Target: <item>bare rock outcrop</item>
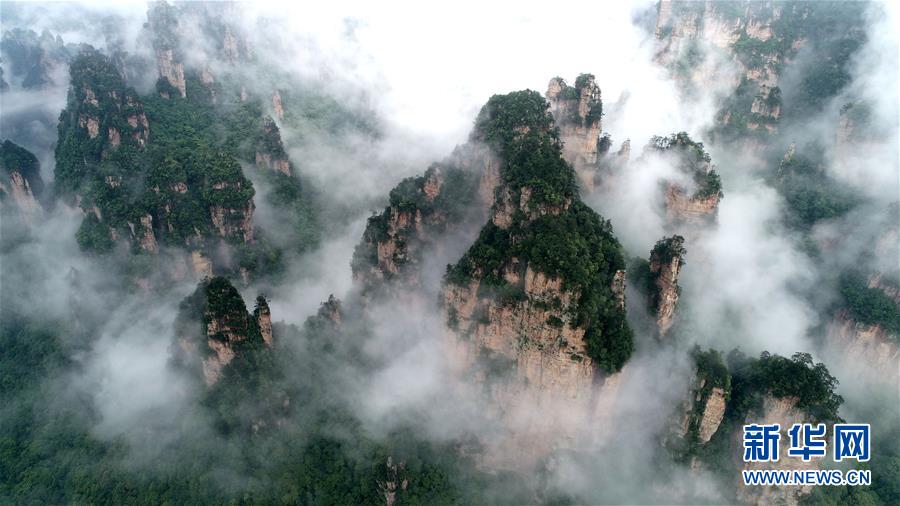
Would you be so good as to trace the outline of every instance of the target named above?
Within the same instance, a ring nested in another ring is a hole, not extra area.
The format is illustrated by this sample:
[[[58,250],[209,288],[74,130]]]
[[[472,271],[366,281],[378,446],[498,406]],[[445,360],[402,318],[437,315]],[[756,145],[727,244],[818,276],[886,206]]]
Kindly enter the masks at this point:
[[[560,129],[560,137],[564,144],[563,153],[566,160],[573,165],[586,189],[592,190],[594,186],[595,167],[598,159],[598,145],[602,128],[602,105],[600,89],[592,74],[581,74],[576,80],[574,87],[569,85],[560,77],[553,78],[549,83],[546,97],[555,120]]]
[[[378,488],[384,499],[386,506],[393,506],[396,502],[398,493],[406,491],[409,485],[409,481],[406,475],[404,462],[394,462],[393,458],[389,456],[385,464],[385,478],[377,482]]]
[[[141,249],[148,253],[155,254],[159,253],[159,247],[154,232],[152,215],[147,214],[140,217],[139,224],[128,223],[131,233],[132,238],[137,241]]]
[[[492,441],[483,462],[490,467],[524,469],[557,448],[572,448],[589,441],[604,428],[602,421],[614,404],[618,385],[617,374],[610,375],[602,371],[588,353],[585,329],[573,320],[572,315],[578,295],[563,288],[561,279],[524,267],[514,263],[504,270],[504,278],[521,286],[521,293],[497,294],[479,280],[474,280],[467,286],[448,284],[442,294],[454,366],[491,390],[491,404],[497,408],[496,416],[510,431],[505,438]],[[544,416],[548,412],[556,412],[554,417]]]
[[[887,332],[883,326],[876,324],[866,324],[855,321],[848,310],[844,309],[837,312],[828,332],[829,341],[848,363],[855,364],[866,364],[861,371],[870,382],[892,386],[896,386],[900,380],[900,338]]]
[[[668,227],[677,229],[684,224],[695,227],[715,222],[718,211],[718,205],[723,195],[721,180],[702,142],[695,142],[685,131],[665,137],[657,136],[652,138],[645,152],[661,154],[668,163],[673,163],[686,181],[664,181],[664,203]]]
[[[678,277],[684,262],[685,249],[683,237],[677,235],[669,238],[665,238],[657,242],[650,255],[650,271],[654,284],[654,289],[650,296],[651,308],[655,311],[659,336],[664,337],[672,326],[674,322],[675,312],[680,294],[680,288],[678,284]]]
[[[213,205],[210,209],[211,222],[216,232],[220,237],[228,239],[234,239],[244,243],[252,242],[254,235],[254,229],[252,219],[255,207],[252,200],[248,200],[243,207],[236,208],[228,207],[221,205]]]
[[[271,312],[267,300],[261,295],[256,298],[256,306],[254,311],[254,315],[257,320],[261,335],[264,342],[267,346],[271,346],[273,342],[273,330],[271,316]]]
[[[40,199],[44,188],[44,184],[40,174],[40,165],[36,157],[25,149],[6,139],[0,146],[0,200],[4,205],[9,202],[24,222],[30,224],[42,210]]]
[[[692,379],[686,396],[675,419],[672,434],[676,439],[667,443],[673,447],[682,449],[687,455],[692,455],[695,449],[707,444],[722,424],[731,391],[731,376],[719,352],[712,349],[703,351],[697,346],[691,353],[694,366]]]
[[[176,363],[193,370],[197,365],[207,386],[212,386],[221,379],[228,365],[242,353],[270,347],[273,342],[271,316],[265,297],[259,297],[253,314],[248,313],[243,300],[237,291],[225,277],[214,277],[203,280],[193,294],[182,302],[176,322],[177,347],[173,350]]]
[[[260,135],[256,145],[255,160],[256,166],[262,169],[274,170],[288,176],[292,174],[290,162],[281,137],[279,128],[271,117],[266,116],[263,120]]]
[[[163,1],[152,3],[148,9],[148,25],[152,34],[152,40],[159,74],[182,98],[186,97],[186,86],[184,65],[178,52],[179,44],[179,22],[176,8]],[[162,96],[168,96],[168,91],[162,91]]]
[[[781,436],[779,444],[779,455],[786,456],[790,445],[788,431],[794,423],[815,422],[806,412],[798,407],[799,398],[793,397],[778,397],[767,395],[763,397],[762,408],[759,413],[747,415],[745,424],[779,424],[781,428]],[[745,504],[760,506],[775,504],[797,505],[801,497],[811,491],[811,485],[787,487],[761,486],[752,487],[744,486],[740,478],[736,477],[738,481],[738,499]],[[824,459],[815,457],[807,463],[799,458],[782,458],[778,462],[759,462],[743,463],[743,469],[767,470],[778,469],[791,471],[796,470],[817,470],[823,465]],[[742,444],[742,431],[734,431],[732,443],[735,448],[740,448]]]
[[[284,120],[284,113],[281,95],[277,89],[273,91],[271,101],[272,99],[272,104],[275,115],[279,120]]]
[[[421,286],[420,267],[429,248],[443,249],[442,241],[446,233],[469,222],[475,216],[484,216],[487,206],[480,202],[481,189],[487,184],[484,171],[479,174],[480,169],[490,170],[490,165],[461,152],[443,164],[435,164],[419,177],[406,179],[391,191],[389,204],[381,213],[370,216],[362,241],[355,249],[352,263],[354,280],[364,287],[364,291],[385,287],[387,282],[406,287]]]
[[[716,194],[707,196],[691,196],[684,187],[670,182],[666,187],[665,196],[666,219],[671,223],[682,223],[692,225],[700,225],[713,222],[717,215],[720,196]]]
[[[670,69],[678,80],[688,87],[714,89],[725,83],[733,89],[743,86],[755,90],[749,110],[739,111],[750,119],[746,125],[749,130],[764,128],[773,131],[780,116],[781,99],[779,86],[781,68],[790,54],[785,54],[779,44],[763,44],[775,36],[774,27],[782,16],[783,7],[779,6],[772,7],[763,2],[732,7],[722,7],[720,2],[683,2],[664,0],[659,3],[656,27],[657,48],[656,61]],[[719,114],[719,122],[727,125],[732,119],[729,110]],[[719,61],[727,61],[730,65],[722,65]],[[803,44],[802,38],[795,43]]]

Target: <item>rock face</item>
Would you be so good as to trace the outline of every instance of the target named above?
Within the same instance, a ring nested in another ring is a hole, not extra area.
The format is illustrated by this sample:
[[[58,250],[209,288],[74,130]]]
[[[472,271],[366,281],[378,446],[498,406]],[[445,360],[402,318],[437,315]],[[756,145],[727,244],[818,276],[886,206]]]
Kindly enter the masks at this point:
[[[682,186],[670,183],[665,190],[665,205],[667,220],[671,223],[683,223],[693,225],[705,224],[714,221],[717,213],[720,195],[711,195],[706,197],[696,196],[690,196]]]
[[[404,462],[395,463],[392,457],[388,457],[385,466],[385,478],[378,481],[378,488],[384,498],[386,506],[393,506],[396,502],[398,493],[401,493],[407,490],[409,482],[406,477],[405,466]]]
[[[789,430],[794,423],[823,423],[830,428],[832,421],[836,421],[842,398],[834,393],[836,380],[822,363],[814,363],[810,354],[798,353],[789,358],[763,352],[758,359],[748,358],[736,350],[728,354],[727,366],[719,352],[712,349],[704,351],[697,347],[691,352],[694,370],[689,393],[673,419],[670,434],[664,438],[666,446],[676,459],[689,464],[692,471],[718,472],[722,479],[733,482],[736,496],[720,498],[715,502],[753,504],[796,504],[802,495],[810,491],[810,487],[744,487],[740,470],[768,470],[775,469],[798,470],[812,470],[822,467],[825,458],[815,456],[809,463],[786,454],[790,445]],[[744,424],[780,424],[779,461],[766,463],[744,462]],[[826,434],[825,440],[830,441],[831,434]]]
[[[865,31],[865,6],[848,4],[838,6],[817,2],[723,2],[711,0],[700,2],[662,0],[658,5],[655,35],[657,40],[656,61],[670,70],[689,95],[699,90],[716,90],[729,98],[722,101],[716,117],[720,135],[731,137],[754,133],[746,138],[752,142],[776,131],[785,111],[797,106],[797,99],[783,107],[781,88],[786,76],[791,76],[794,62],[822,60],[834,61],[841,48],[858,47]],[[802,48],[805,58],[797,57]]]
[[[153,36],[153,47],[156,54],[157,65],[160,76],[166,80],[167,84],[176,90],[182,98],[186,97],[186,86],[184,70],[184,65],[177,53],[178,47],[178,19],[174,8],[164,1],[153,2],[148,9],[148,23]],[[169,92],[163,91],[161,92],[165,97]]]
[[[249,42],[246,38],[242,37],[239,31],[234,29],[227,23],[224,27],[224,32],[222,40],[222,52],[228,62],[233,64],[243,60],[249,60],[252,56],[252,51]]]
[[[595,167],[598,159],[598,143],[601,131],[602,108],[601,93],[593,75],[583,74],[576,79],[574,87],[569,86],[562,78],[556,77],[550,81],[546,95],[551,111],[560,130],[560,137],[564,144],[563,152],[566,160],[574,166],[583,185],[590,191],[594,186]]]
[[[338,326],[342,323],[343,317],[343,313],[341,301],[336,298],[331,293],[327,301],[323,302],[318,310],[317,315],[320,319],[324,319],[329,321],[333,324]]]
[[[69,102],[62,115],[59,128],[61,147],[57,147],[57,154],[63,149],[79,149],[88,160],[99,161],[107,157],[123,143],[140,148],[144,147],[149,138],[150,126],[142,104],[134,90],[125,86],[123,79],[110,60],[91,49],[86,49],[71,63],[71,93]],[[85,170],[77,165],[83,160],[63,160],[63,184],[65,190],[74,190],[81,181],[77,181]],[[100,142],[86,143],[86,139],[94,140],[100,137]]]
[[[275,90],[272,95],[272,102],[273,110],[276,116],[280,120],[284,120],[284,113],[281,96],[279,91]]]
[[[677,2],[665,0],[659,3],[656,30],[658,45],[656,60],[668,68],[689,87],[713,87],[725,82],[735,89],[740,85],[753,90],[749,104],[749,110],[739,110],[749,130],[763,128],[773,131],[780,115],[781,103],[779,83],[780,68],[786,57],[779,44],[766,44],[773,36],[773,26],[777,25],[782,13],[781,6],[744,4],[725,7],[714,2]],[[738,67],[736,73],[723,71],[723,66],[702,59],[704,51],[712,56],[709,60],[723,59]],[[725,125],[736,120],[734,116],[738,111],[723,111],[718,118]]]
[[[744,424],[769,424],[778,423],[781,428],[781,436],[778,454],[783,457],[777,462],[756,462],[743,464],[743,469],[815,470],[823,466],[824,459],[815,457],[808,463],[799,458],[786,458],[790,443],[788,431],[793,424],[800,423],[815,422],[806,412],[798,407],[798,397],[775,397],[767,394],[763,399],[761,411],[757,414],[748,415]],[[738,498],[742,503],[760,506],[775,504],[797,505],[800,498],[811,491],[811,486],[779,487],[746,487],[741,480],[738,486]],[[742,431],[735,431],[732,442],[735,448],[742,448]],[[830,441],[831,426],[826,439]]]
[[[4,77],[26,89],[36,89],[55,84],[62,84],[63,71],[65,66],[77,50],[75,45],[66,46],[60,35],[54,35],[48,30],[43,30],[39,36],[35,31],[18,28],[5,30],[0,44],[9,73]]]
[[[41,212],[40,198],[43,192],[44,186],[40,173],[40,166],[36,157],[30,152],[6,139],[0,146],[0,200],[5,206],[7,202],[11,204],[25,223],[31,223],[36,216]]]
[[[181,365],[190,368],[197,363],[207,386],[211,386],[220,380],[228,365],[240,355],[254,349],[271,346],[273,338],[270,311],[265,299],[257,297],[257,305],[252,315],[248,313],[241,296],[225,277],[214,277],[202,281],[195,292],[182,302],[176,322],[177,347],[175,359]]]
[[[650,294],[650,305],[656,315],[659,336],[664,337],[674,323],[674,316],[680,294],[680,288],[677,283],[680,270],[684,263],[683,258],[686,252],[684,248],[684,238],[678,235],[658,241],[652,251],[650,257],[650,271],[653,281],[655,290]]]
[[[269,308],[267,300],[262,296],[258,296],[256,300],[256,307],[254,311],[254,316],[257,320],[262,338],[265,344],[271,348],[273,341],[273,332],[271,316],[271,312]]]
[[[170,85],[176,89],[182,98],[186,97],[186,85],[184,73],[184,67],[183,63],[175,61],[174,49],[170,48],[157,50],[157,63],[159,71],[161,77],[165,78]]]
[[[483,216],[487,207],[480,197],[488,193],[493,194],[493,189],[489,187],[497,161],[482,150],[470,150],[468,146],[461,149],[446,162],[432,165],[423,176],[406,179],[391,191],[389,204],[384,211],[369,218],[363,240],[355,249],[352,263],[354,279],[366,291],[384,288],[386,282],[406,287],[421,286],[421,264],[424,260],[423,254],[430,249],[442,247],[441,242],[446,233],[478,216]]]
[[[281,138],[280,132],[275,122],[268,116],[263,119],[260,135],[257,142],[255,156],[256,165],[260,168],[277,171],[288,176],[292,174],[291,166]]]
[[[548,103],[535,91],[493,96],[480,112],[468,143],[418,177],[405,180],[391,192],[390,205],[381,213],[370,218],[364,237],[354,254],[353,275],[365,294],[376,288],[402,287],[403,291],[415,291],[422,283],[421,265],[428,253],[440,250],[460,222],[485,223],[477,239],[457,263],[448,267],[440,297],[447,327],[446,338],[454,371],[484,386],[507,433],[492,442],[482,461],[491,467],[526,468],[559,446],[571,447],[594,436],[615,399],[618,374],[632,352],[632,335],[624,316],[624,258],[609,224],[579,200],[575,171],[563,156],[563,146]],[[536,416],[548,412],[565,412],[565,417]]]
[[[145,148],[150,139],[147,115],[134,90],[125,86],[120,75],[109,59],[90,49],[82,53],[72,62],[69,101],[61,116],[56,154],[56,187],[60,195],[77,203],[86,213],[78,238],[80,245],[87,250],[107,253],[119,242],[130,242],[128,250],[157,255],[165,245],[185,248],[199,258],[180,257],[170,270],[175,279],[181,279],[189,271],[204,275],[211,274],[211,253],[225,244],[254,244],[254,190],[251,182],[244,177],[239,162],[230,154],[205,146],[153,158]],[[277,147],[281,141],[276,130]]]
[[[137,238],[141,249],[149,253],[154,254],[159,253],[159,247],[153,231],[153,220],[152,215],[148,214],[141,217],[139,229],[132,225],[131,227],[132,236]]]
[[[682,132],[665,137],[654,137],[645,152],[659,152],[682,173],[689,181],[690,188],[686,187],[687,183],[668,181],[664,184],[664,202],[669,228],[677,228],[681,225],[697,226],[715,222],[719,202],[723,196],[721,180],[712,163],[709,155],[704,149],[703,144],[692,140],[687,133]]]
[[[900,379],[900,345],[898,341],[898,337],[890,334],[880,325],[859,323],[852,318],[849,311],[845,309],[837,312],[829,330],[829,340],[849,363],[865,364],[864,374],[870,382],[893,386],[897,384]]]
[[[682,442],[683,448],[689,451],[693,448],[705,445],[718,430],[722,423],[731,391],[731,377],[719,353],[715,350],[702,351],[696,347],[691,354],[694,364],[694,373],[687,396],[682,404],[680,416],[676,417],[677,422],[673,428],[674,436]]]
[[[242,206],[220,205],[211,205],[210,210],[211,222],[217,235],[222,238],[237,242],[247,243],[253,241],[254,229],[252,219],[255,207],[252,199],[243,202]],[[212,185],[212,191],[233,192],[238,193],[242,191],[243,182],[220,182]]]
[[[485,385],[504,425],[510,429],[509,439],[496,441],[496,451],[486,457],[490,465],[522,468],[531,464],[555,448],[576,445],[598,428],[590,420],[600,420],[600,399],[613,396],[616,383],[610,374],[620,370],[631,351],[630,331],[624,321],[624,264],[607,224],[579,201],[572,167],[562,159],[562,147],[543,99],[522,93],[493,97],[479,115],[474,135],[491,142],[503,161],[489,223],[483,228],[477,241],[456,265],[449,268],[442,299],[454,361],[459,370]],[[572,245],[579,243],[591,244],[586,251],[557,259],[563,264],[575,266],[591,260],[598,251],[605,250],[606,270],[585,272],[577,279],[553,262],[543,263],[541,253],[552,244]],[[555,405],[564,406],[566,415],[553,419],[533,415],[553,410]],[[541,166],[539,175],[520,178],[522,167]],[[602,296],[605,304],[597,313],[586,302]],[[602,344],[595,340],[600,334],[610,339]]]

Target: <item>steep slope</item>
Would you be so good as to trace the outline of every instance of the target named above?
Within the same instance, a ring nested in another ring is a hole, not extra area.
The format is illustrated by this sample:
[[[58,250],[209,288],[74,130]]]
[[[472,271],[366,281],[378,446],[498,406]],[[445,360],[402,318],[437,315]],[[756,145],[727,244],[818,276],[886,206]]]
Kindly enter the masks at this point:
[[[30,223],[41,210],[41,199],[44,189],[44,184],[40,174],[40,166],[38,160],[32,153],[10,141],[6,140],[0,146],[0,201],[5,207],[12,206],[25,223]]]
[[[221,377],[226,367],[240,354],[271,346],[273,341],[271,313],[264,297],[258,297],[253,314],[248,313],[242,297],[226,278],[214,277],[203,280],[193,294],[181,303],[176,323],[177,349],[175,357],[179,364],[202,374],[207,386],[215,384]]]
[[[646,151],[661,153],[672,158],[678,170],[689,179],[686,183],[670,181],[665,183],[664,198],[666,213],[670,227],[680,225],[701,225],[715,222],[719,202],[723,196],[721,180],[712,163],[710,156],[705,150],[703,144],[692,140],[687,133],[682,132],[665,137],[653,137]]]
[[[594,188],[595,171],[600,149],[600,138],[603,110],[600,88],[595,82],[595,77],[590,74],[582,74],[577,77],[574,86],[570,86],[561,77],[551,78],[546,95],[554,118],[560,130],[560,138],[563,143],[563,156],[574,168],[586,190],[590,191]]]
[[[422,282],[422,264],[428,256],[442,256],[440,252],[452,246],[446,242],[454,232],[471,227],[484,220],[493,201],[495,190],[499,183],[500,162],[496,154],[473,134],[465,145],[457,147],[453,154],[442,162],[434,164],[421,176],[406,179],[390,191],[388,206],[381,212],[370,217],[361,242],[355,249],[352,264],[354,278],[366,292],[387,289],[394,285],[406,288],[420,286]]]
[[[800,120],[823,105],[850,82],[850,60],[865,40],[863,17],[866,5],[852,2],[837,4],[817,2],[752,2],[748,1],[718,2],[714,1],[696,2],[662,0],[658,3],[655,34],[658,42],[656,60],[671,70],[688,91],[699,89],[719,89],[727,82],[727,96],[718,113],[716,132],[727,139],[756,135],[762,140],[775,132],[781,123]],[[786,81],[801,83],[783,91]]]
[[[8,62],[6,79],[24,89],[37,89],[56,84],[63,84],[64,67],[77,51],[77,46],[64,44],[62,37],[58,34],[54,36],[50,31],[45,29],[38,35],[35,31],[18,28],[4,31],[0,43],[4,62]]]
[[[824,466],[824,459],[814,459],[808,462],[786,455],[790,442],[787,432],[794,423],[827,423],[839,421],[838,410],[844,398],[834,393],[837,381],[823,364],[813,362],[810,354],[798,353],[789,358],[763,352],[759,358],[749,358],[735,350],[724,361],[716,350],[702,351],[696,347],[692,352],[695,371],[688,395],[673,417],[672,430],[665,443],[676,458],[690,464],[692,469],[715,472],[734,494],[734,499],[726,498],[726,503],[735,500],[745,504],[796,504],[811,491],[811,487],[746,487],[740,480],[740,469],[783,469],[814,470]],[[743,463],[743,425],[777,423],[781,426],[780,461],[765,463]]]
[[[158,253],[160,243],[186,246],[195,251],[202,249],[208,239],[216,237],[235,243],[247,243],[253,240],[253,186],[242,174],[239,164],[230,154],[194,144],[192,151],[166,150],[161,146],[149,146],[150,125],[144,106],[132,89],[126,87],[116,69],[107,58],[93,51],[81,53],[71,66],[72,90],[67,108],[62,114],[59,128],[60,142],[57,150],[56,182],[61,193],[72,197],[88,213],[79,233],[79,241],[87,250],[109,251],[122,237],[149,254]]]
[[[678,282],[679,273],[684,263],[685,250],[683,237],[677,235],[658,241],[651,252],[649,264],[650,286],[648,287],[650,308],[656,316],[658,333],[660,337],[664,337],[672,326],[674,322],[675,312],[681,291]]]
[[[866,364],[864,375],[868,381],[890,387],[895,386],[900,378],[900,370],[897,365],[900,361],[900,294],[900,283],[882,274],[873,274],[866,277],[858,273],[845,273],[840,280],[841,305],[836,311],[828,333],[828,340],[836,349],[855,363]]]
[[[625,364],[632,352],[632,335],[624,316],[624,259],[610,225],[579,200],[574,169],[562,159],[562,145],[546,101],[536,92],[525,91],[492,97],[479,114],[473,136],[495,149],[502,162],[490,220],[461,260],[449,269],[442,298],[450,339],[462,368],[491,389],[493,402],[511,431],[512,442],[496,465],[526,466],[560,445],[575,444],[595,415],[601,385]],[[535,419],[523,414],[527,407],[549,409],[555,402],[565,405],[572,419]],[[498,442],[501,448],[510,442]]]

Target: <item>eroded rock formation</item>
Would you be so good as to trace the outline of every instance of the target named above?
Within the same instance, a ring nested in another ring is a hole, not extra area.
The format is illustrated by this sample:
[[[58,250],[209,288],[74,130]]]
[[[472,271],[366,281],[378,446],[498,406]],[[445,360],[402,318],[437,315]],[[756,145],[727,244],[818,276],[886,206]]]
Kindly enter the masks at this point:
[[[489,204],[482,200],[489,194],[493,198],[493,187],[496,183],[496,160],[486,150],[464,145],[446,162],[434,165],[422,176],[406,179],[391,191],[389,204],[382,213],[370,216],[362,241],[355,249],[352,263],[354,279],[367,290],[381,288],[387,280],[408,287],[420,286],[421,282],[421,265],[425,252],[432,248],[440,248],[446,233],[485,213]]]
[[[574,86],[570,86],[560,77],[553,78],[548,85],[546,97],[550,104],[550,109],[560,130],[560,136],[563,143],[563,154],[567,161],[573,165],[583,185],[589,191],[594,188],[595,171],[598,158],[598,146],[601,130],[602,108],[601,93],[592,74],[581,74],[576,80]]]
[[[222,277],[214,277],[203,280],[193,294],[182,302],[176,322],[177,347],[175,356],[176,362],[190,369],[197,365],[207,386],[211,386],[220,380],[228,365],[242,353],[249,353],[253,350],[271,346],[273,341],[271,315],[267,302],[263,297],[259,297],[253,314],[249,313],[240,295],[227,279]]]
[[[42,209],[40,201],[44,186],[40,173],[40,165],[37,159],[32,153],[10,141],[6,140],[0,146],[0,201],[4,204],[10,203],[24,222],[30,224]]]
[[[821,468],[825,460],[817,457],[806,463],[801,458],[785,458],[790,445],[789,430],[794,423],[811,423],[816,421],[804,410],[798,407],[799,401],[798,397],[777,397],[768,394],[763,397],[761,412],[748,415],[744,424],[779,424],[781,428],[781,436],[779,444],[779,454],[783,457],[776,462],[752,462],[743,464],[743,469],[770,470],[774,469],[787,470],[813,470]],[[744,486],[740,478],[736,477],[738,481],[738,498],[742,503],[759,506],[774,504],[798,505],[801,497],[811,491],[811,485],[784,487],[776,487]],[[732,442],[734,448],[741,448],[743,435],[742,431],[735,431]],[[830,426],[828,436],[832,435]]]
[[[680,288],[678,284],[678,277],[684,262],[685,249],[683,237],[676,235],[657,242],[651,253],[649,265],[653,282],[653,286],[650,295],[650,305],[655,313],[659,336],[664,337],[672,326],[674,322],[675,312],[680,294]]]
[[[160,75],[182,98],[186,97],[186,87],[184,65],[178,52],[178,19],[176,10],[165,1],[153,2],[148,9],[148,25],[152,33],[153,47],[155,51],[158,70]],[[169,96],[168,90],[161,90],[162,96]]]
[[[696,226],[715,222],[719,202],[723,196],[721,181],[702,143],[693,141],[687,133],[682,132],[665,137],[653,137],[647,151],[660,153],[682,173],[687,181],[666,181],[664,187],[664,204],[669,228],[678,228],[682,225]]]
[[[265,169],[277,171],[290,177],[292,173],[290,162],[282,141],[279,129],[271,117],[266,116],[263,120],[260,135],[256,143],[255,160],[257,166]]]
[[[496,442],[497,451],[486,457],[493,465],[520,467],[529,465],[554,448],[573,445],[593,431],[584,428],[583,421],[603,419],[596,411],[602,397],[614,397],[613,374],[621,368],[631,351],[630,331],[624,321],[624,263],[608,224],[578,200],[574,171],[562,158],[562,147],[553,130],[542,99],[522,93],[492,98],[477,120],[475,135],[492,142],[503,161],[490,220],[464,257],[449,269],[443,295],[443,305],[456,365],[476,380],[490,386],[492,403],[510,432],[509,439]],[[555,244],[570,246],[580,243],[590,245],[586,251],[555,259],[565,266],[588,265],[601,250],[609,269],[581,273],[579,277],[554,262],[546,263],[540,253]],[[552,409],[556,405],[565,405],[565,414],[551,420],[528,415],[536,410]],[[532,164],[543,164],[541,175],[522,177],[521,169]],[[535,108],[534,114],[522,114],[513,107],[525,105]],[[603,296],[602,310],[587,301]],[[526,148],[540,145],[548,152]]]

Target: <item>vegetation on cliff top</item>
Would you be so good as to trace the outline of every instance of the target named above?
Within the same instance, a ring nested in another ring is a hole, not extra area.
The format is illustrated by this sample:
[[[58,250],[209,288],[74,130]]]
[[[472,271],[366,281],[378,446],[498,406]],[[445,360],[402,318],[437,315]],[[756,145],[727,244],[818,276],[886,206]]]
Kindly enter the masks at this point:
[[[512,192],[513,200],[517,202],[523,188],[529,188],[532,193],[528,204],[533,208],[543,205],[562,205],[577,196],[577,183],[574,171],[561,156],[562,144],[547,102],[539,92],[527,90],[502,95],[493,95],[479,113],[471,136],[473,140],[487,143],[501,156],[501,178],[506,188]]]
[[[511,226],[504,229],[489,221],[483,228],[478,238],[456,265],[448,267],[446,279],[448,283],[465,284],[473,277],[481,278],[483,285],[502,288],[506,285],[501,271],[512,263],[513,259],[551,277],[561,278],[564,289],[576,295],[577,301],[573,309],[574,325],[584,328],[588,353],[604,371],[618,371],[630,357],[633,347],[633,337],[617,298],[611,289],[615,272],[626,269],[621,247],[613,234],[611,224],[579,200],[573,169],[562,158],[560,141],[546,102],[537,92],[522,91],[492,97],[479,114],[473,138],[488,142],[502,155],[501,186],[496,192],[510,191],[513,195],[512,202],[518,202],[523,189],[532,190],[527,209],[515,209]],[[538,210],[544,206],[557,206],[558,212],[543,213],[528,219],[529,211]]]
[[[359,274],[376,265],[378,244],[393,239],[398,249],[395,259],[399,267],[412,260],[405,254],[413,242],[436,238],[449,227],[460,225],[474,212],[474,205],[477,199],[478,174],[448,164],[433,164],[423,175],[406,178],[390,191],[388,204],[381,213],[374,214],[368,218],[362,241],[355,248],[351,263],[354,274]],[[428,180],[442,179],[440,191],[432,197],[426,194],[425,189]],[[407,227],[402,230],[390,230],[390,222],[400,219],[400,213],[409,216]],[[427,227],[424,238],[415,233],[416,227]],[[391,275],[386,271],[385,276]]]
[[[870,288],[865,277],[861,274],[856,272],[845,272],[840,278],[840,293],[854,321],[869,325],[878,325],[900,342],[900,308],[894,300],[878,288]]]
[[[758,359],[749,359],[740,352],[734,351],[728,355],[728,363],[732,376],[734,410],[739,413],[749,413],[760,408],[763,395],[771,395],[778,398],[792,397],[797,398],[796,407],[804,411],[817,421],[825,422],[841,420],[837,411],[844,399],[834,391],[839,381],[829,373],[825,365],[821,363],[814,363],[809,353],[796,353],[790,358],[763,352]]]
[[[664,137],[660,136],[651,137],[650,147],[658,151],[675,153],[680,162],[679,169],[692,177],[697,187],[691,197],[697,199],[704,199],[714,196],[723,197],[722,185],[720,177],[711,164],[711,157],[706,151],[702,142],[696,142],[684,131]]]
[[[771,179],[772,183],[784,197],[790,212],[786,214],[787,224],[795,228],[808,229],[821,220],[832,219],[846,214],[861,202],[858,195],[829,176],[815,160],[801,155],[791,155],[782,160],[776,173]]]
[[[7,175],[13,171],[18,171],[28,183],[34,195],[39,198],[43,190],[43,181],[40,175],[40,165],[36,157],[31,152],[20,146],[6,139],[0,146],[0,167]]]
[[[582,91],[585,87],[593,85],[595,78],[594,74],[582,73],[576,79],[574,86],[569,86],[564,79],[557,77],[563,88],[559,91],[559,98],[566,100],[579,100],[581,96]],[[602,100],[598,99],[593,99],[588,104],[588,111],[584,118],[580,116],[578,108],[574,108],[570,111],[571,115],[570,120],[577,123],[590,124],[601,120],[603,115],[603,107]]]

